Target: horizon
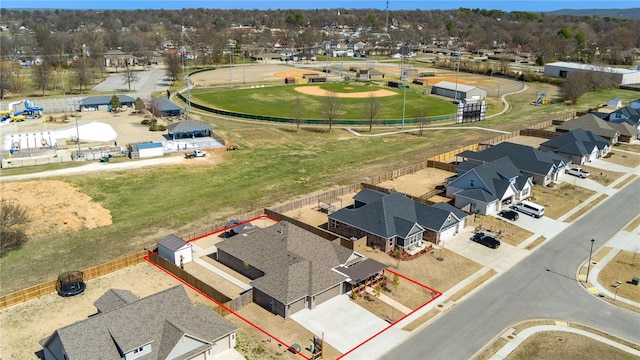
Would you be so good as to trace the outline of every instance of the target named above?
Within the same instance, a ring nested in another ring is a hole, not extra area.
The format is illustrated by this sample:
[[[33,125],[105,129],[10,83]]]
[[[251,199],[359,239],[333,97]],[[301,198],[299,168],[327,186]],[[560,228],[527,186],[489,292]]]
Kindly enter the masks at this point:
[[[386,10],[387,0],[356,0],[349,2],[350,6],[344,6],[344,1],[327,0],[322,2],[275,0],[277,1],[261,0],[229,1],[195,0],[189,2],[189,6],[177,1],[160,0],[154,1],[148,0],[126,1],[120,0],[90,3],[84,0],[34,0],[30,1],[18,0],[3,0],[2,8],[12,10],[106,10],[175,10],[204,8],[226,10],[288,10],[339,9],[351,10],[356,9],[369,9]],[[477,8],[489,10],[543,12],[548,12],[560,10],[626,9],[639,7],[638,1],[622,0],[613,4],[601,1],[589,0],[572,0],[558,1],[542,0],[526,2],[514,1],[491,1],[468,0],[433,3],[424,1],[388,0],[389,11],[404,10],[454,10],[460,8]]]

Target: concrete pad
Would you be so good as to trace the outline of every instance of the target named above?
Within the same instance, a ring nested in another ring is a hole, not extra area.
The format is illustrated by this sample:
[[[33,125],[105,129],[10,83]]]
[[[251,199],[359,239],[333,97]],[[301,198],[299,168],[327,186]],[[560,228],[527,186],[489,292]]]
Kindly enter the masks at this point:
[[[325,342],[343,353],[348,351],[355,347],[388,326],[389,324],[380,318],[361,307],[354,302],[346,294],[335,297],[311,310],[305,309],[291,316],[291,318],[305,328],[320,338],[324,332]]]

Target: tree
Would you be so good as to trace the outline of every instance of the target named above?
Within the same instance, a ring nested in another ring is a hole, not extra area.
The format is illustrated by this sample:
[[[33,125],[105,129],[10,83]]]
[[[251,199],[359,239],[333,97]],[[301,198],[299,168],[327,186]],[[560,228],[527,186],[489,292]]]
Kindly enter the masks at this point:
[[[6,255],[9,251],[20,248],[27,240],[27,236],[23,228],[29,223],[29,217],[27,211],[18,204],[4,200],[2,200],[0,207],[0,258]]]
[[[42,95],[45,96],[45,91],[51,79],[52,75],[50,67],[45,63],[38,65],[32,65],[32,75],[34,84],[40,89],[42,90]]]
[[[425,103],[423,105],[418,107],[414,109],[413,114],[414,112],[414,116],[418,122],[419,128],[419,135],[423,135],[425,127],[429,124],[428,113],[428,109]]]
[[[394,289],[394,292],[397,291],[398,286],[399,288],[400,281],[399,283],[399,278],[397,274],[394,274],[393,278],[392,279],[392,285]]]
[[[122,84],[124,85],[128,85],[128,90],[131,91],[131,82],[135,82],[139,80],[139,77],[137,72],[131,67],[127,64],[124,70],[121,74]]]
[[[80,58],[75,64],[73,71],[73,75],[74,75],[73,79],[76,85],[78,85],[81,93],[84,87],[90,85],[92,82],[91,74],[89,64],[87,60]]]
[[[561,89],[565,100],[569,100],[573,104],[577,104],[578,100],[582,95],[588,91],[590,86],[591,80],[591,76],[590,72],[586,71],[577,71],[568,75]]]
[[[170,77],[173,81],[177,80],[181,70],[181,59],[178,55],[174,54],[168,54],[165,56],[166,70],[166,75]]]
[[[364,105],[365,115],[366,113],[367,122],[369,126],[369,132],[372,132],[373,125],[377,122],[380,110],[380,104],[377,98],[372,94],[370,94],[368,100]]]
[[[292,108],[292,117],[297,126],[296,132],[299,132],[300,126],[303,121],[303,118],[304,112],[302,100],[301,98],[297,96],[294,100],[294,102]]]
[[[112,113],[113,112],[117,112],[117,108],[118,109],[122,106],[120,101],[117,95],[113,95],[110,101],[110,105]]]
[[[139,112],[145,109],[146,107],[146,106],[143,100],[140,97],[136,98],[134,105],[135,109],[135,110]]]
[[[0,99],[4,99],[6,92],[13,91],[13,87],[14,77],[13,72],[9,63],[2,61],[0,64]]]
[[[329,93],[328,96],[324,97],[324,117],[327,121],[329,125],[329,132],[331,132],[333,123],[337,118],[341,114],[342,110],[341,104],[338,97],[333,93]]]
[[[380,284],[378,284],[374,287],[373,292],[374,290],[374,295],[377,299],[378,298],[380,297],[382,288]]]

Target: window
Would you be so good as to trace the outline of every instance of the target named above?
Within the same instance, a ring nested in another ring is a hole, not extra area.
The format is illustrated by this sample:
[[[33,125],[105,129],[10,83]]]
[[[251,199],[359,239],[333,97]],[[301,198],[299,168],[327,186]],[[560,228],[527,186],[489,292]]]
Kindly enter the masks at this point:
[[[140,347],[138,348],[133,350],[133,353],[136,354],[143,351],[144,349],[144,347]]]

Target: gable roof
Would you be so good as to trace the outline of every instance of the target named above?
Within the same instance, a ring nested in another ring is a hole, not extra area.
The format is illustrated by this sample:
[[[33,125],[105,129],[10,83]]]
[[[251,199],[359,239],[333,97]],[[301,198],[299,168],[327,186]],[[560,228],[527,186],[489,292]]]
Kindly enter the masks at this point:
[[[111,311],[121,307],[139,300],[139,297],[134,294],[130,291],[126,290],[114,289],[110,289],[92,304],[97,308],[99,312],[103,313]]]
[[[616,110],[609,114],[608,120],[611,122],[624,122],[628,123],[633,126],[637,126],[640,125],[640,109],[636,109],[630,106],[626,106]],[[615,119],[615,116],[611,115],[617,115],[622,118]]]
[[[341,222],[387,239],[397,236],[404,237],[408,236],[415,224],[434,231],[439,231],[459,222],[458,218],[450,211],[417,202],[398,192],[392,192],[387,194],[366,188],[354,197],[360,199],[367,198],[373,200],[358,208],[343,208],[329,215],[329,219]]]
[[[182,107],[181,107],[165,98],[161,97],[152,100],[152,107],[153,107],[159,111],[163,112],[168,111],[183,111]]]
[[[111,100],[114,95],[100,95],[98,96],[91,96],[84,98],[79,102],[79,106],[91,106],[110,105]],[[121,104],[130,104],[135,103],[135,99],[127,95],[116,95],[118,98]]]
[[[169,234],[158,242],[158,246],[160,246],[164,247],[173,252],[177,251],[178,250],[188,244],[189,243],[173,234]]]
[[[601,150],[611,145],[610,141],[589,131],[579,128],[570,131],[540,144],[542,146],[551,148],[558,152],[582,156],[585,155],[590,154],[594,147]]]
[[[631,125],[630,123],[626,122],[609,122],[610,126],[618,131],[620,135],[626,136],[630,136],[632,137],[637,136],[640,131],[639,129]]]
[[[507,142],[503,142],[490,147],[480,152],[469,151],[465,151],[456,155],[465,158],[485,162],[490,162],[507,156],[515,166],[521,171],[533,174],[547,175],[551,171],[561,165],[568,162],[568,160],[552,153],[547,153],[529,146]]]
[[[459,83],[457,84],[452,82],[446,81],[441,81],[431,86],[450,90],[456,90],[460,92],[469,92],[475,89],[478,87],[463,84]]]
[[[283,220],[278,223],[251,233],[246,236],[238,236],[227,239],[217,244],[217,248],[264,272],[264,276],[257,278],[251,282],[254,287],[284,304],[288,304],[304,296],[316,294],[344,281],[345,277],[333,271],[332,268],[347,263],[354,252]]]
[[[562,124],[557,126],[556,129],[566,131],[570,131],[576,129],[583,129],[591,132],[597,135],[611,139],[615,139],[618,133],[616,129],[612,128],[608,122],[591,113],[588,113],[578,117],[567,121]]]
[[[452,181],[449,185],[463,189],[455,194],[476,199],[486,202],[490,202],[497,199],[501,199],[509,187],[513,186],[517,190],[522,190],[526,184],[530,181],[528,177],[522,175],[518,169],[507,156],[503,157],[472,168]],[[471,188],[468,186],[460,186],[472,173],[482,182]]]
[[[198,339],[207,344],[211,344],[235,331],[237,327],[204,305],[193,306],[183,287],[179,285],[135,301],[109,311],[58,329],[47,339],[42,342],[45,348],[53,339],[59,338],[69,359],[122,359],[121,350],[124,354],[147,344],[152,344],[150,353],[144,359],[164,359],[160,353],[162,349],[177,347],[176,336],[168,336],[165,330],[168,322],[184,335],[188,335]]]

